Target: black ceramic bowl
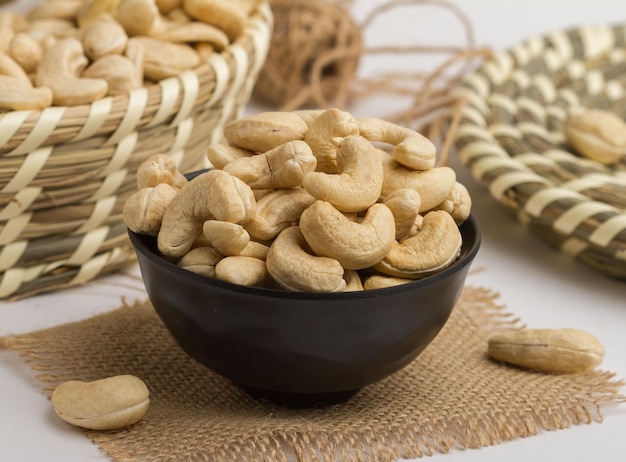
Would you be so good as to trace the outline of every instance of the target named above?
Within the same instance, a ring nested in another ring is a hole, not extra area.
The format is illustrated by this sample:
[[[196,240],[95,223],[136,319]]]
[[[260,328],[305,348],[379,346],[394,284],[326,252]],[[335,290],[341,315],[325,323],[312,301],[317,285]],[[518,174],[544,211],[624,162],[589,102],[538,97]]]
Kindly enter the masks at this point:
[[[182,349],[194,359],[254,395],[287,405],[328,404],[346,399],[360,389],[392,374],[410,363],[427,347],[447,321],[464,285],[467,273],[480,245],[480,232],[475,218],[471,216],[460,228],[463,238],[461,256],[453,265],[431,276],[402,286],[358,292],[336,293],[305,293],[244,287],[204,277],[177,267],[160,256],[154,237],[128,232],[136,253],[147,292],[156,311]]]

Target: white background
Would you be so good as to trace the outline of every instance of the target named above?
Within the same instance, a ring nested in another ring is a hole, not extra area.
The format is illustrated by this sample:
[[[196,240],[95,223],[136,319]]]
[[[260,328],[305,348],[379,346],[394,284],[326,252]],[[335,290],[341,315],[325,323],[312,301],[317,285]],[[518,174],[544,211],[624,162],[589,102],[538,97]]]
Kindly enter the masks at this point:
[[[475,270],[468,278],[468,284],[485,286],[501,293],[500,301],[530,327],[575,327],[587,330],[599,337],[607,350],[602,368],[616,373],[618,378],[626,378],[626,283],[606,278],[551,249],[532,236],[495,202],[456,160],[451,159],[459,180],[467,186],[473,197],[473,210],[479,221],[483,235],[483,244],[474,265]],[[15,353],[0,350],[0,459],[8,461],[80,461],[107,460],[81,432],[57,419],[32,372]],[[584,3],[561,0],[463,0],[455,3],[472,20],[477,43],[499,50],[512,46],[532,35],[543,34],[558,28],[626,21],[626,10],[623,1],[599,0]],[[452,462],[527,461],[620,461],[626,458],[626,405],[603,406],[604,421],[557,431],[543,432],[535,436],[476,450],[455,450],[447,454],[436,454],[433,459]],[[12,303],[0,302],[0,336],[21,333],[84,318],[119,307],[122,295],[131,300],[144,297],[143,286],[134,267],[128,273],[102,278],[84,287],[35,297]],[[415,6],[393,9],[367,30],[366,41],[371,45],[400,43],[463,44],[463,32],[455,18],[438,8]],[[360,73],[367,75],[381,68],[404,70],[408,66],[433,66],[432,59],[388,56],[364,61]],[[360,105],[352,111],[358,116],[382,116],[397,109],[399,102],[379,99]],[[381,2],[370,0],[355,1],[354,15],[359,20]],[[262,108],[250,106],[248,111],[257,111]]]

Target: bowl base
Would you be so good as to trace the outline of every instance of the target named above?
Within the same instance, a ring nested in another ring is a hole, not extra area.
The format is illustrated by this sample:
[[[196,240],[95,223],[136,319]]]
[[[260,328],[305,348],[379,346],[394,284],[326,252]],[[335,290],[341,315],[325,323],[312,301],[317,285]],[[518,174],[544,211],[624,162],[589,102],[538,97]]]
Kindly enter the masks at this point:
[[[294,409],[313,408],[320,408],[342,403],[348,400],[358,393],[360,389],[323,393],[297,393],[274,391],[239,385],[239,388],[255,399],[260,401]]]

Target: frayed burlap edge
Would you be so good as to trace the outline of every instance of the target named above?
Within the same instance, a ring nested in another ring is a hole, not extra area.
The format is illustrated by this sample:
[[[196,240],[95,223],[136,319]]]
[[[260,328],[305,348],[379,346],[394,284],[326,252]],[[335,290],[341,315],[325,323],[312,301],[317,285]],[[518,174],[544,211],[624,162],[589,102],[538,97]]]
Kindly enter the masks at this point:
[[[486,288],[466,287],[456,309],[441,334],[416,361],[391,377],[364,389],[346,403],[321,409],[291,410],[256,401],[214,374],[191,361],[180,365],[195,381],[184,380],[175,387],[191,390],[198,383],[205,383],[223,403],[216,407],[211,400],[199,403],[193,395],[180,397],[169,402],[155,388],[150,411],[141,423],[116,432],[84,432],[113,461],[213,460],[218,461],[367,461],[386,462],[403,458],[418,458],[457,449],[478,448],[583,423],[602,422],[601,406],[626,402],[626,397],[619,392],[625,381],[616,379],[614,373],[600,370],[557,376],[512,368],[489,360],[484,352],[478,352],[468,361],[479,364],[491,384],[501,382],[502,387],[534,388],[539,395],[545,390],[565,390],[569,396],[563,397],[554,392],[554,402],[537,402],[516,392],[510,396],[493,394],[494,407],[479,395],[481,412],[466,412],[463,403],[471,407],[472,399],[455,390],[459,385],[453,374],[438,374],[447,361],[452,370],[469,359],[463,358],[455,365],[438,350],[447,347],[443,342],[467,332],[479,333],[485,346],[488,334],[505,329],[522,327],[520,320],[496,302],[500,295]],[[110,328],[111,316],[124,316],[139,312],[148,319],[155,316],[143,301],[124,305],[119,310],[75,323],[29,334],[0,338],[0,346],[18,351],[35,371],[48,397],[59,383],[76,378],[81,366],[67,363],[49,340],[65,329],[81,330],[85,326],[98,324],[100,330]],[[171,442],[164,443],[155,429],[178,439],[175,453],[167,451]],[[108,370],[105,357],[102,374],[114,374],[120,370]],[[475,392],[482,387],[475,385],[465,393]],[[190,407],[181,411],[178,407],[181,403]],[[430,414],[420,417],[425,408]],[[216,439],[207,446],[206,439]]]

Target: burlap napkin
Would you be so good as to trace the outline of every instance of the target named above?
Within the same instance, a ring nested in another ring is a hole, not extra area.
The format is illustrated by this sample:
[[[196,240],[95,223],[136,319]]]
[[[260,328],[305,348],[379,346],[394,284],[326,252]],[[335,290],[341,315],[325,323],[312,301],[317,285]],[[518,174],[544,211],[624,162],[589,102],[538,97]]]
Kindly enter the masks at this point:
[[[229,382],[194,362],[177,347],[148,303],[139,303],[82,321],[28,334],[1,339],[0,344],[20,352],[35,370],[47,393],[60,383],[69,379],[92,380],[119,374],[133,374],[146,381],[151,393],[151,406],[144,419],[133,427],[111,432],[84,432],[113,461],[326,461],[390,461],[394,459],[419,457],[458,448],[475,448],[577,424],[601,421],[600,405],[625,402],[620,390],[624,383],[612,373],[598,370],[577,375],[553,375],[521,370],[491,361],[486,357],[486,341],[489,334],[498,329],[521,325],[519,321],[497,304],[498,294],[483,288],[467,287],[449,321],[434,342],[411,364],[387,379],[364,388],[346,403],[324,408],[299,410],[283,408],[254,400]]]

